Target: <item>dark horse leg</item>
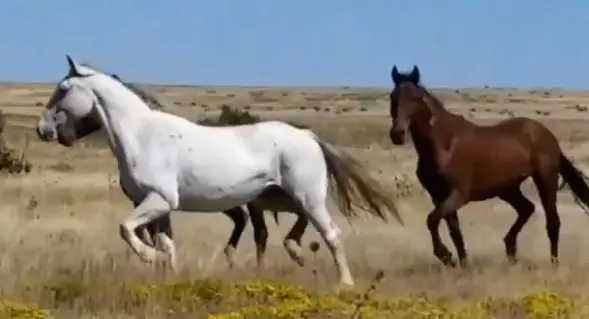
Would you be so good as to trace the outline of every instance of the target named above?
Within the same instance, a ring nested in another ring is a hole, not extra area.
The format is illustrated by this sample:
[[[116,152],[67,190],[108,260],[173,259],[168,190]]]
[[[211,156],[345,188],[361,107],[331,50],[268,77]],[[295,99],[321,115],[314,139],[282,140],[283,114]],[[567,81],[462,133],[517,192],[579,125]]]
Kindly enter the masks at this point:
[[[301,239],[309,223],[307,218],[301,205],[288,194],[278,187],[273,187],[268,189],[256,199],[248,207],[254,228],[254,234],[256,242],[258,246],[258,261],[261,265],[265,249],[267,237],[267,231],[262,212],[266,210],[274,211],[276,223],[277,221],[277,212],[290,212],[297,215],[297,220],[285,237],[283,243],[285,249],[291,258],[300,266],[304,266],[304,259],[301,247]],[[257,236],[256,228],[258,224],[259,234]]]
[[[267,245],[268,233],[268,229],[264,217],[264,209],[258,207],[250,202],[247,206],[252,224],[253,228],[254,241],[256,245],[256,252],[257,264],[261,269],[264,265],[264,258],[266,250]]]
[[[466,254],[464,246],[464,243],[458,222],[457,211],[465,202],[460,193],[453,189],[448,196],[444,199],[434,204],[436,205],[433,211],[427,216],[427,225],[431,236],[434,255],[444,264],[455,268],[456,264],[452,257],[452,254],[442,241],[439,234],[439,225],[441,220],[444,219],[447,221],[451,236],[458,251],[458,254],[464,259],[460,262],[465,263]]]
[[[558,247],[560,227],[561,224],[556,205],[558,182],[558,166],[553,169],[540,169],[533,174],[533,179],[536,186],[545,212],[547,233],[550,244],[551,263],[558,264],[559,260],[559,254]]]
[[[295,223],[284,239],[283,244],[286,250],[289,255],[299,266],[303,267],[305,263],[301,246],[302,237],[305,231],[308,226],[309,222],[308,218],[302,213],[294,211],[297,215],[297,219]]]
[[[465,269],[468,265],[467,258],[467,254],[464,241],[463,235],[460,228],[459,220],[456,209],[453,211],[449,212],[445,218],[448,228],[451,239],[457,251],[460,266]],[[454,266],[456,265],[452,262],[450,262],[449,265]]]
[[[268,203],[261,202],[251,202],[246,205],[248,209],[253,228],[254,238],[256,246],[256,251],[257,265],[263,269],[268,237],[268,229],[264,217],[264,209],[275,209],[278,207],[266,207]],[[309,222],[306,216],[290,206],[285,206],[283,210],[288,210],[297,214],[297,220],[291,229],[285,237],[283,244],[290,257],[301,266],[304,266],[304,259],[301,247],[301,240]],[[235,250],[246,225],[246,214],[239,206],[223,213],[231,217],[236,225],[227,246],[226,251],[230,251],[230,255]],[[228,262],[231,259],[229,266],[233,265],[232,259],[228,255]]]
[[[242,206],[238,206],[222,212],[231,219],[234,223],[234,227],[232,232],[225,247],[224,251],[229,268],[233,268],[234,264],[233,255],[236,249],[238,244],[247,224],[247,213],[240,207]]]
[[[513,263],[517,262],[516,256],[517,248],[517,238],[522,229],[534,212],[535,208],[534,204],[523,195],[518,184],[518,185],[502,194],[499,197],[513,208],[517,214],[517,218],[505,236],[504,240],[507,258]]]
[[[456,248],[461,266],[465,267],[467,263],[467,254],[462,233],[460,229],[459,219],[456,210],[451,211],[447,212],[444,218],[448,227],[450,236]],[[437,208],[445,199],[444,195],[445,191],[443,184],[431,179],[431,175],[428,175],[426,170],[423,169],[421,165],[418,164],[418,169],[416,173],[418,179],[430,196],[433,203]],[[446,260],[445,264],[453,267],[457,266],[453,260],[451,252],[442,244],[441,252],[439,249],[438,253],[444,257],[442,259]],[[436,251],[436,247],[434,243],[434,255]],[[428,227],[429,225],[430,219],[428,215]],[[438,235],[437,237],[441,244],[441,240]]]
[[[289,211],[297,215],[297,219],[291,229],[284,238],[283,245],[290,257],[300,266],[304,266],[305,263],[301,247],[301,241],[309,222],[306,216],[294,205],[287,201],[283,201],[282,204],[285,207],[278,207],[262,202],[256,204],[252,203],[247,204],[250,212],[250,216],[254,230],[254,238],[257,248],[257,256],[258,266],[263,266],[268,234],[263,214],[264,208],[277,211]]]

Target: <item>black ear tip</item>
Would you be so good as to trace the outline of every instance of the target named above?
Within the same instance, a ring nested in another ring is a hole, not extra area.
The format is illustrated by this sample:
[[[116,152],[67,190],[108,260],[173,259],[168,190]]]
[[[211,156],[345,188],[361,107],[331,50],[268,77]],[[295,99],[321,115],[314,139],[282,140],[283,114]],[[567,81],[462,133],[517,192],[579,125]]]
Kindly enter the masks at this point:
[[[391,71],[391,76],[394,81],[395,81],[399,74],[398,70],[396,66],[397,65],[393,65],[393,67]]]
[[[70,68],[74,68],[75,66],[75,64],[71,56],[70,55],[66,55],[66,59],[68,64]]]

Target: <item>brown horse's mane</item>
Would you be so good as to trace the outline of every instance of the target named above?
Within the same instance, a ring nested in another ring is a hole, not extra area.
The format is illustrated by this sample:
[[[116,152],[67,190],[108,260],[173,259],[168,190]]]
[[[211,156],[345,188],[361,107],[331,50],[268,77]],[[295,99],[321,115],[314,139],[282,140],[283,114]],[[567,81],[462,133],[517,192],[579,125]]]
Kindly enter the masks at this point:
[[[428,91],[423,85],[419,84],[418,83],[417,87],[423,90],[424,94],[430,99],[436,109],[441,109],[446,110],[446,109],[442,101],[437,97],[433,94]]]
[[[426,106],[429,110],[433,117],[442,114],[450,114],[455,115],[447,110],[444,105],[442,101],[436,96],[430,92],[427,88],[420,83],[415,83],[411,82],[415,87],[418,90],[422,93],[424,98],[423,101]]]
[[[414,86],[422,92],[424,97],[423,102],[426,106],[430,112],[432,116],[437,117],[443,116],[445,119],[450,121],[450,125],[457,127],[464,127],[464,125],[472,127],[473,126],[480,126],[475,123],[470,121],[461,115],[453,113],[446,109],[442,101],[436,96],[427,90],[422,84],[419,83]]]

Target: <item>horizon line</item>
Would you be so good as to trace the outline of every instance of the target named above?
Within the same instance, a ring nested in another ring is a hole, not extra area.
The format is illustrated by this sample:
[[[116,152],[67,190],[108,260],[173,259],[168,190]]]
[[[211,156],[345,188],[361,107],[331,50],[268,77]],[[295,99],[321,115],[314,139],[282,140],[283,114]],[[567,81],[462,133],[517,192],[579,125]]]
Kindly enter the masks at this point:
[[[187,88],[196,87],[243,88],[290,89],[348,89],[352,90],[356,89],[365,90],[388,90],[392,88],[387,86],[351,85],[340,84],[326,85],[276,84],[218,84],[186,83],[140,82],[129,81],[129,83],[136,85],[148,86],[171,87],[182,87]],[[585,91],[589,91],[589,88],[571,88],[556,86],[522,86],[516,87],[504,86],[493,86],[489,85],[479,86],[428,85],[427,87],[434,90],[462,89],[473,90],[532,90]],[[16,85],[20,84],[29,85],[47,85],[54,84],[58,81],[37,81],[25,80],[21,81],[0,79],[0,85]]]

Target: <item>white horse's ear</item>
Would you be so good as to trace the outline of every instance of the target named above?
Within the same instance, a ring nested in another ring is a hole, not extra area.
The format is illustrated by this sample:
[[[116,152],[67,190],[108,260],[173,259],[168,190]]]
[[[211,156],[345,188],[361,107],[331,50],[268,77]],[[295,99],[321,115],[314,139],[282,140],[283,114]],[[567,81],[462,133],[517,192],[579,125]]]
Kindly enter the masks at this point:
[[[70,70],[70,74],[75,75],[80,75],[79,69],[77,63],[68,55],[66,55],[66,57]]]
[[[67,59],[70,70],[69,69],[69,74],[75,76],[79,76],[83,77],[86,76],[90,76],[96,74],[96,71],[83,65],[81,65],[76,62],[68,55],[66,55],[66,59]]]

